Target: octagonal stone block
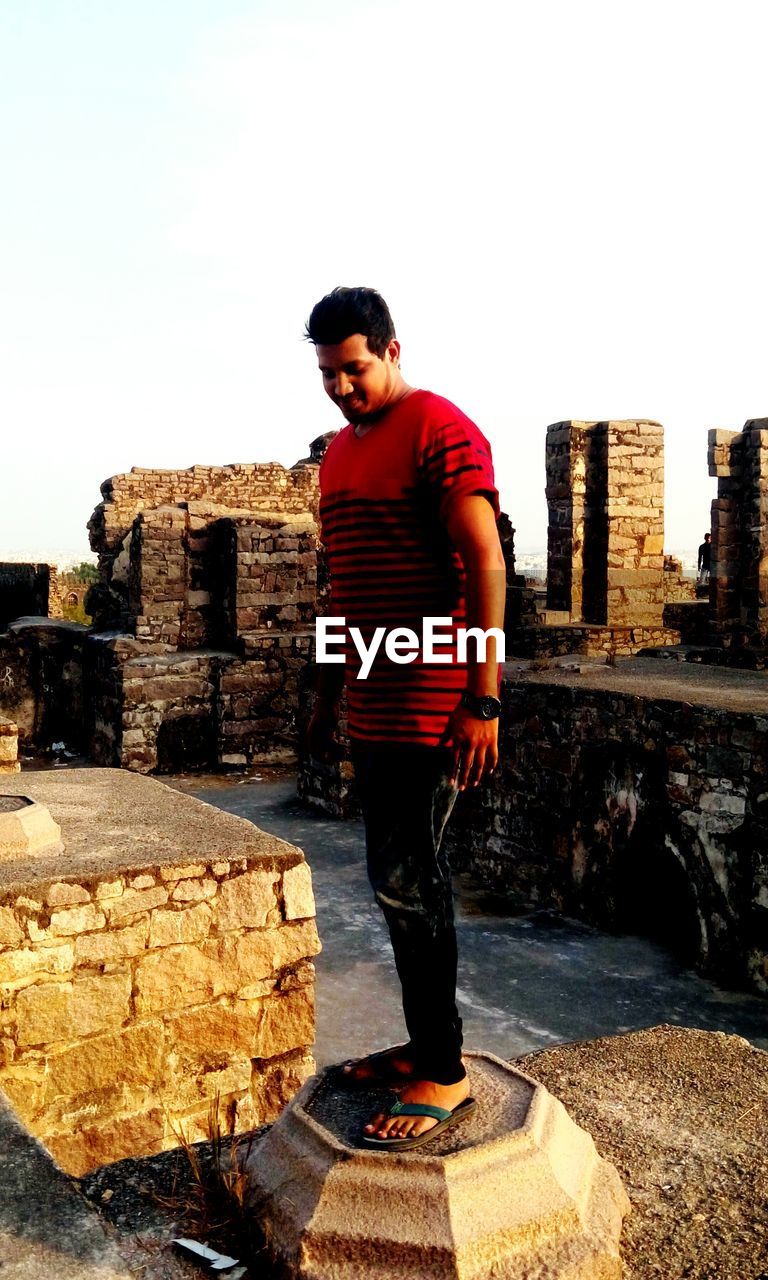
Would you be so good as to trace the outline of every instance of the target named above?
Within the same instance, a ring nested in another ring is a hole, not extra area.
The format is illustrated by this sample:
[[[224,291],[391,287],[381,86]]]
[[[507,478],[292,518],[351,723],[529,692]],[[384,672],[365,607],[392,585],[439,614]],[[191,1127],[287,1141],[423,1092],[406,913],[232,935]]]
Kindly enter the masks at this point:
[[[29,797],[21,795],[0,794],[0,862],[13,860],[25,856],[51,852],[56,845],[61,846],[61,829],[53,819],[47,807]]]
[[[358,1145],[361,1126],[387,1094],[340,1090],[326,1072],[308,1082],[251,1156],[248,1168],[256,1199],[266,1198],[273,1243],[298,1280],[464,1280],[620,1280],[622,1270],[618,1247],[622,1221],[631,1206],[615,1168],[599,1157],[590,1135],[576,1125],[559,1102],[544,1087],[488,1053],[465,1054],[476,1112],[425,1146],[401,1153],[374,1151]]]

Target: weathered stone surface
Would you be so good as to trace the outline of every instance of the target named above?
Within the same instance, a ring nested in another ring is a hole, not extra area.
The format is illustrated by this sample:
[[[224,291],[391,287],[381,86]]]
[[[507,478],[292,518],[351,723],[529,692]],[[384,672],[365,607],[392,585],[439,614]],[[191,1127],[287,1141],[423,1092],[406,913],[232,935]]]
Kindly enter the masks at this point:
[[[183,881],[174,887],[170,894],[173,901],[190,902],[199,902],[212,899],[216,894],[218,886],[217,881],[211,878],[205,878],[201,880],[191,880]]]
[[[0,984],[16,982],[21,979],[29,978],[44,974],[64,974],[73,968],[74,952],[70,943],[33,950],[29,948],[16,951],[7,951],[0,955]]]
[[[126,928],[89,935],[80,935],[75,942],[75,956],[78,963],[85,964],[96,964],[107,963],[138,955],[146,948],[149,929],[149,920],[143,920],[137,924]]]
[[[45,1144],[56,1162],[74,1177],[80,1177],[101,1165],[134,1156],[139,1152],[151,1153],[161,1150],[166,1144],[166,1122],[161,1108],[153,1107],[144,1112],[82,1128],[76,1134],[58,1133],[47,1135]]]
[[[110,923],[117,922],[165,904],[168,900],[169,894],[166,888],[159,886],[154,888],[143,891],[128,889],[118,898],[108,901],[107,906],[109,913]]]
[[[256,1057],[270,1059],[302,1047],[310,1047],[314,1040],[314,1003],[313,992],[305,987],[294,991],[268,998],[264,1002],[258,1036]]]
[[[216,921],[219,931],[224,932],[241,928],[256,929],[266,925],[269,912],[277,905],[276,888],[278,877],[273,871],[253,871],[235,877],[222,883],[216,904]]]
[[[12,910],[3,906],[0,910],[0,947],[16,947],[23,939],[24,935]]]
[[[164,1029],[162,1022],[155,1021],[132,1026],[116,1035],[102,1035],[85,1040],[74,1048],[49,1058],[45,1087],[44,1100],[46,1107],[62,1098],[73,1099],[93,1091],[124,1083],[152,1085],[158,1082],[165,1054]]]
[[[148,954],[139,960],[136,971],[136,1007],[140,1015],[207,1002],[233,989],[233,979],[215,957],[192,945],[169,947],[156,953]]]
[[[81,885],[62,882],[57,882],[50,886],[46,893],[46,901],[49,906],[71,906],[90,902],[90,892]]]
[[[476,1113],[426,1146],[400,1158],[359,1150],[357,1136],[370,1096],[357,1103],[336,1093],[329,1079],[310,1081],[250,1157],[249,1171],[256,1193],[267,1193],[270,1230],[293,1274],[313,1280],[372,1280],[383,1275],[382,1256],[386,1258],[386,1278],[428,1276],[436,1280],[476,1280],[493,1275],[500,1280],[520,1280],[524,1277],[598,1277],[619,1280],[623,1272],[618,1246],[622,1220],[631,1206],[614,1167],[599,1158],[590,1136],[571,1120],[560,1103],[544,1088],[488,1054],[467,1054],[472,1094],[480,1101]]]
[[[103,928],[106,923],[106,916],[91,902],[83,905],[52,912],[50,922],[50,931],[52,935],[64,936],[83,933]]]
[[[222,970],[228,974],[231,984],[229,990],[239,989],[317,954],[320,950],[320,943],[314,919],[273,929],[253,930],[236,937],[228,937],[205,944],[207,951],[217,958]]]
[[[18,1022],[17,1040],[20,1045],[36,1045],[73,1038],[73,1031],[78,1037],[87,1036],[120,1025],[127,1019],[130,1010],[131,982],[129,975],[106,975],[96,978],[83,978],[68,983],[52,983],[26,988],[18,994],[16,1002]]]
[[[311,870],[308,863],[304,862],[285,871],[283,875],[283,894],[285,918],[289,920],[309,918],[315,916],[315,907],[312,886]]]
[[[152,913],[150,920],[149,947],[164,947],[177,944],[198,942],[207,937],[211,926],[212,913],[210,907],[204,902],[192,908],[180,910],[157,910]]]

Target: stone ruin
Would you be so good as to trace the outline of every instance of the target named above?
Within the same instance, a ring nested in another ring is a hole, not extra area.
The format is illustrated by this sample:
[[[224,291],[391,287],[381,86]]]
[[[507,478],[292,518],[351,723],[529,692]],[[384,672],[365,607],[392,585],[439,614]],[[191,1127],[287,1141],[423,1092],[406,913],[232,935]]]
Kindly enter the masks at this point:
[[[24,616],[60,617],[62,612],[57,572],[56,567],[43,563],[3,562],[0,566],[0,631],[4,630],[8,623]]]
[[[740,433],[716,429],[709,432],[709,473],[717,478],[717,497],[712,501],[711,601],[712,627],[719,637],[734,644],[750,644],[763,648],[768,644],[768,418],[748,420]]]

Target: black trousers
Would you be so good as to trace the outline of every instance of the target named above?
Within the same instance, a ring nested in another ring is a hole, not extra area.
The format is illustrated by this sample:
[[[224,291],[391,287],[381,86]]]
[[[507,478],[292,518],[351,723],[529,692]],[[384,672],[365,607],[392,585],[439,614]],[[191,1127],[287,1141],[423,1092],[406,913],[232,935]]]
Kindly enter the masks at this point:
[[[402,989],[403,1009],[418,1077],[446,1084],[456,1083],[466,1075],[461,1061],[462,1025],[456,1007],[457,950],[450,871],[440,843],[458,791],[449,782],[450,752],[440,749],[395,746],[376,748],[353,744],[353,762],[365,822],[368,872],[374,895],[386,918]]]

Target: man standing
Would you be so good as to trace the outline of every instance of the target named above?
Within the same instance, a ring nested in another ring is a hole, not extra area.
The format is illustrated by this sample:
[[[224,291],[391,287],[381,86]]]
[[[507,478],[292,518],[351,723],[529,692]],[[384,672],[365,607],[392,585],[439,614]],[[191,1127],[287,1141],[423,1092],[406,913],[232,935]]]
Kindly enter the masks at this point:
[[[503,628],[505,568],[496,526],[499,509],[489,445],[476,426],[448,400],[406,384],[400,370],[400,348],[386,303],[375,290],[337,288],[313,307],[306,336],[314,343],[325,390],[347,419],[347,426],[331,441],[320,471],[322,537],[330,564],[332,612],[358,628],[369,645],[376,628],[407,628],[421,635],[424,617],[441,618],[447,639],[441,651],[411,653],[393,661],[380,647],[365,680],[357,651],[348,645],[344,667],[323,665],[317,703],[308,732],[308,748],[317,756],[327,755],[337,717],[342,684],[346,679],[349,733],[365,826],[369,878],[388,925],[401,987],[409,1043],[346,1065],[341,1076],[351,1086],[385,1086],[399,1090],[399,1101],[364,1127],[364,1141],[378,1147],[404,1149],[426,1140],[473,1109],[461,1053],[461,1023],[456,1006],[457,958],[450,873],[440,842],[458,790],[478,785],[497,765],[499,667],[493,641],[457,661],[457,630],[462,627]]]
[[[704,584],[709,583],[711,567],[711,534],[707,531],[704,536],[704,540],[698,549],[698,582]]]

